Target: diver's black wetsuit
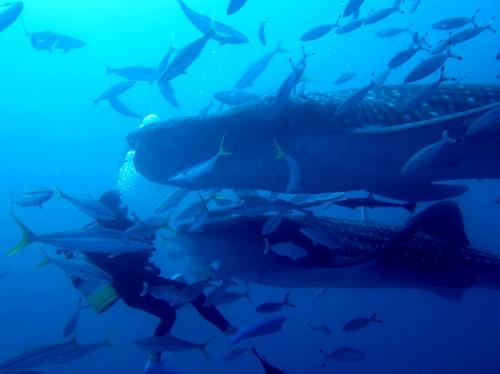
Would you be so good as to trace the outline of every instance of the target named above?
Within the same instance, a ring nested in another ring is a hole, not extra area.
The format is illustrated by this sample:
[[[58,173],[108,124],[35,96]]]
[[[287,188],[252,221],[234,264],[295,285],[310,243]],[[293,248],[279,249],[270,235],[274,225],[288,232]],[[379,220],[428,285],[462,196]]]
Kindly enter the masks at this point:
[[[105,254],[85,253],[89,260],[112,276],[114,280],[113,285],[119,296],[128,306],[142,310],[161,319],[155,331],[155,336],[161,336],[169,333],[174,325],[176,317],[176,309],[165,301],[156,298],[149,294],[141,295],[144,283],[147,283],[149,287],[172,285],[180,289],[186,284],[159,276],[161,270],[150,262],[151,252],[124,253],[111,258]],[[191,302],[203,318],[213,324],[221,331],[226,331],[230,324],[215,307],[203,307],[206,297],[203,293]],[[99,222],[100,227],[124,231],[135,225],[123,215],[115,220],[111,221]]]

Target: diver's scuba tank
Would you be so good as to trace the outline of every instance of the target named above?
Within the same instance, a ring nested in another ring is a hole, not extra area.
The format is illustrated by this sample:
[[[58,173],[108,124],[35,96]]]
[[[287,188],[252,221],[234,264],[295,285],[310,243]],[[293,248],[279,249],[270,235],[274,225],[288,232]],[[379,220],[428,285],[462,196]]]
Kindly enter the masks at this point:
[[[78,280],[76,287],[79,292],[86,301],[87,303],[96,313],[101,314],[106,311],[119,300],[119,296],[114,288],[111,283],[106,283],[94,282],[86,280]]]

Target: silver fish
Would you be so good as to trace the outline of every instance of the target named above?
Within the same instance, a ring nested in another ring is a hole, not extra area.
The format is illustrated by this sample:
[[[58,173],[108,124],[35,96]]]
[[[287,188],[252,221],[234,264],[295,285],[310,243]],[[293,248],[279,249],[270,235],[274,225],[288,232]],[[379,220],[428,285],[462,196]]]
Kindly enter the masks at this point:
[[[129,81],[140,81],[151,82],[155,80],[157,75],[157,69],[149,67],[139,66],[132,66],[120,68],[113,68],[106,65],[106,70],[107,74],[113,74],[121,77]]]
[[[177,188],[162,201],[155,210],[155,213],[163,213],[168,211],[176,206],[182,202],[182,200],[191,192],[187,189],[181,188]]]
[[[47,190],[44,189],[40,190],[27,191],[19,194],[14,195],[12,199],[12,203],[21,207],[32,207],[37,206],[41,208],[45,202],[51,199],[54,194],[52,190]]]
[[[212,342],[215,337],[213,337],[201,343],[196,343],[192,342],[176,337],[169,335],[140,339],[134,342],[137,346],[148,351],[175,352],[183,352],[197,350],[207,357],[209,357],[208,355],[207,346]]]
[[[99,201],[88,195],[83,196],[79,196],[67,194],[63,192],[60,188],[56,186],[56,188],[59,194],[60,198],[66,200],[83,213],[99,221],[107,221],[116,219],[116,214],[113,212],[105,205]]]
[[[359,350],[349,347],[342,347],[330,353],[320,350],[320,353],[324,356],[324,360],[321,367],[325,367],[330,360],[334,360],[342,362],[356,362],[364,360],[366,358],[366,354]]]
[[[264,253],[274,252],[277,255],[289,258],[295,261],[304,258],[308,256],[309,254],[307,250],[291,241],[284,242],[275,244],[270,244],[267,238],[265,238],[265,249]]]
[[[343,74],[336,79],[334,83],[335,85],[339,85],[347,82],[351,80],[355,77],[357,76],[357,74],[348,72]]]
[[[66,338],[74,334],[78,324],[81,311],[88,308],[90,306],[86,305],[83,305],[82,300],[80,297],[77,309],[75,311],[67,322],[65,326],[64,327],[62,335]]]
[[[18,252],[24,248],[36,242],[53,246],[77,252],[100,253],[115,255],[123,253],[131,253],[138,252],[151,251],[155,248],[151,242],[133,237],[130,237],[121,231],[105,229],[89,229],[85,230],[36,235],[15,217],[13,217],[23,234],[22,240],[13,248],[7,254],[12,255]]]
[[[105,271],[82,258],[75,257],[70,259],[64,259],[62,260],[50,257],[43,251],[41,252],[44,257],[43,261],[38,265],[40,267],[51,264],[62,270],[73,278],[91,281],[91,282],[108,283],[113,283],[113,278]]]
[[[499,132],[500,126],[500,104],[499,104],[484,114],[472,123],[468,128],[466,133],[467,135],[490,134],[494,134]]]
[[[284,51],[281,47],[281,43],[278,43],[275,49],[271,52],[262,57],[250,65],[235,85],[235,89],[242,90],[242,91],[251,86],[256,79],[265,71],[269,64],[275,56],[275,55],[279,53],[283,53]]]
[[[283,301],[279,302],[268,302],[261,304],[256,307],[256,311],[260,313],[268,314],[276,312],[281,310],[284,306],[295,307],[295,305],[289,302],[289,292],[287,292]]]
[[[404,81],[406,83],[410,83],[418,81],[424,79],[443,67],[449,58],[454,58],[458,60],[462,60],[462,57],[454,54],[448,49],[445,53],[438,55],[432,56],[424,60],[417,65],[406,77]]]
[[[110,106],[118,113],[126,117],[142,120],[143,116],[140,115],[134,112],[123,103],[119,98],[115,96],[108,99]]]
[[[94,99],[90,99],[92,102],[94,107],[101,101],[110,99],[110,98],[118,96],[124,93],[130,89],[131,87],[135,85],[135,81],[124,81],[126,82],[121,82],[112,86],[106,90],[100,95],[96,98]]]
[[[180,172],[176,174],[169,178],[169,181],[177,184],[181,184],[196,185],[197,181],[205,177],[210,174],[216,165],[220,158],[226,156],[230,156],[232,153],[224,149],[224,145],[225,135],[223,135],[219,147],[217,154],[209,159],[191,167]]]
[[[247,1],[248,0],[230,0],[230,2],[227,9],[227,14],[230,15],[231,15],[237,12],[244,6]]]
[[[469,24],[476,25],[476,21],[477,15],[481,9],[477,9],[472,17],[456,17],[444,19],[433,24],[432,23],[432,28],[436,30],[448,31],[454,29],[461,28]]]
[[[277,159],[281,160],[281,159],[285,160],[289,169],[289,177],[287,185],[285,192],[288,193],[296,193],[300,188],[302,178],[302,174],[299,166],[297,162],[294,158],[283,151],[276,140],[273,138],[274,142],[277,152]]]
[[[351,332],[358,331],[368,326],[369,324],[374,323],[382,323],[382,322],[379,318],[378,320],[378,316],[375,312],[370,318],[362,317],[364,318],[358,318],[348,321],[342,328],[343,331],[347,331]]]
[[[279,317],[274,317],[258,322],[247,327],[240,328],[237,332],[229,337],[230,343],[234,345],[238,343],[243,340],[254,337],[269,335],[281,331],[284,323],[288,317],[281,316]]]
[[[359,104],[363,101],[370,91],[374,89],[377,86],[373,77],[370,84],[356,91],[349,97],[341,103],[340,103],[335,112],[335,116],[344,116],[349,114],[357,108]]]
[[[311,331],[321,334],[325,336],[328,336],[332,334],[332,330],[326,326],[322,325],[314,325],[310,323],[308,323],[308,327],[309,327]]]
[[[21,13],[24,7],[23,2],[19,1],[15,1],[13,2],[8,2],[0,5],[0,32],[4,30],[13,23],[14,23]]]

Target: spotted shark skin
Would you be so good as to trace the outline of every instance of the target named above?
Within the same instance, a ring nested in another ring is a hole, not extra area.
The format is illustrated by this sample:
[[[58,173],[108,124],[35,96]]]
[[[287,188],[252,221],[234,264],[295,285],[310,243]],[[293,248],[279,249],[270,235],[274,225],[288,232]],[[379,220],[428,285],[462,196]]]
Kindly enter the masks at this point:
[[[135,165],[137,170],[153,182],[175,185],[167,180],[177,172],[193,166],[213,156],[222,135],[226,133],[225,146],[233,152],[232,157],[225,157],[204,180],[198,182],[198,189],[224,188],[268,190],[282,192],[286,189],[288,174],[286,163],[276,159],[273,138],[277,140],[283,150],[297,161],[302,173],[301,193],[311,194],[338,191],[364,190],[391,197],[409,200],[435,200],[459,195],[467,191],[462,186],[439,186],[435,182],[465,179],[483,179],[500,178],[500,150],[495,139],[463,138],[463,159],[453,167],[426,171],[419,175],[404,175],[401,171],[406,162],[420,149],[441,139],[445,127],[453,137],[462,138],[466,127],[481,115],[500,102],[500,85],[442,85],[428,102],[413,111],[404,110],[406,101],[421,88],[417,85],[389,86],[372,90],[355,111],[346,115],[335,115],[336,108],[355,91],[348,91],[295,97],[281,113],[276,112],[273,98],[267,97],[213,116],[178,118],[152,124],[129,135],[127,139],[131,147],[136,150]]]
[[[272,254],[264,254],[264,240],[261,235],[261,230],[268,217],[220,217],[208,221],[200,232],[184,235],[185,227],[180,226],[177,239],[184,250],[200,266],[220,259],[220,271],[226,275],[251,282],[280,287],[381,288],[403,288],[427,290],[449,299],[458,300],[466,289],[473,287],[500,290],[500,259],[498,255],[474,248],[468,241],[463,230],[463,224],[451,226],[448,234],[441,236],[421,230],[410,230],[406,235],[403,226],[394,226],[364,221],[298,216],[286,216],[281,225],[269,238],[270,242],[292,241],[306,249],[310,255],[304,259],[294,260]],[[341,251],[315,245],[299,231],[312,224],[328,231],[340,242]],[[444,216],[438,216],[437,220],[455,221]],[[437,204],[451,205],[458,212],[453,203],[446,202]],[[461,215],[456,219],[461,222]]]

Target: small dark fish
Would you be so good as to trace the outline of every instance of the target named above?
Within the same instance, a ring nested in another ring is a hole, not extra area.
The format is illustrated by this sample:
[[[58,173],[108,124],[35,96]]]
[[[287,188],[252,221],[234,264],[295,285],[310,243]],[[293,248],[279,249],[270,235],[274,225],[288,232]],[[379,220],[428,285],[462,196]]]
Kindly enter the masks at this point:
[[[483,33],[484,31],[489,30],[493,32],[496,32],[491,23],[495,20],[494,16],[488,25],[482,26],[476,26],[459,32],[453,35],[449,38],[449,42],[453,45],[459,44],[465,42],[474,38]]]
[[[43,204],[52,198],[54,194],[52,190],[37,190],[35,191],[29,191],[14,195],[12,199],[12,203],[19,206],[24,208],[27,207],[34,207],[36,206],[42,208]]]
[[[225,355],[223,359],[226,361],[232,361],[240,357],[245,353],[249,351],[249,348],[245,348],[237,348],[233,349]]]
[[[61,34],[57,34],[58,38],[54,45],[53,46],[54,49],[59,49],[66,53],[72,50],[83,48],[87,46],[85,42],[73,37]]]
[[[177,188],[162,201],[155,210],[155,213],[163,213],[168,211],[173,208],[181,202],[190,192],[188,189],[181,188]]]
[[[317,298],[324,296],[328,292],[328,288],[324,287],[325,288],[322,288],[315,293],[314,297]]]
[[[251,352],[257,357],[260,362],[262,367],[263,367],[265,374],[285,374],[285,372],[269,363],[262,354],[258,353],[254,346],[253,348],[252,346]]]
[[[395,203],[379,200],[370,196],[363,198],[348,198],[336,201],[334,204],[352,209],[363,207],[368,208],[381,208],[385,207],[390,208],[402,208],[407,210],[410,212],[414,212],[416,207],[416,203],[412,202],[404,203]]]
[[[442,139],[436,142],[424,147],[416,152],[407,162],[402,169],[402,173],[406,174],[417,173],[424,169],[431,167],[434,168],[448,168],[456,165],[461,162],[459,155],[463,149],[463,145],[459,139],[455,139],[450,137],[447,130],[443,131]]]
[[[331,335],[332,333],[331,329],[326,326],[322,325],[313,325],[310,323],[308,323],[308,327],[309,327],[311,331],[327,336]]]
[[[357,108],[359,104],[363,101],[370,91],[376,87],[376,84],[374,79],[372,76],[372,80],[370,84],[362,88],[355,92],[337,107],[335,114],[337,116],[341,116],[349,114]]]
[[[415,93],[407,102],[403,108],[407,111],[416,110],[423,104],[432,98],[436,91],[443,82],[450,81],[456,81],[456,78],[451,78],[445,77],[444,72],[444,68],[443,66],[440,78],[436,81],[424,86]]]
[[[281,43],[278,43],[275,49],[271,52],[267,54],[251,64],[249,66],[241,77],[236,84],[235,88],[242,91],[253,84],[254,81],[265,71],[269,64],[275,56],[275,55],[279,53],[283,53],[284,51],[281,47]]]
[[[404,64],[414,57],[422,48],[420,47],[416,47],[412,46],[398,53],[389,61],[388,66],[391,69],[393,69],[403,65]]]
[[[63,332],[62,336],[66,338],[74,334],[78,324],[81,311],[88,308],[90,306],[86,305],[83,305],[82,300],[80,297],[77,309],[75,311],[67,322],[63,330]]]
[[[242,91],[238,90],[233,90],[231,91],[227,91],[215,93],[214,96],[216,99],[224,104],[231,106],[235,106],[245,104],[256,100],[260,98],[260,95],[255,94]]]
[[[410,13],[410,14],[415,12],[419,7],[421,3],[422,0],[411,0],[413,3],[411,7],[410,7],[408,12]]]
[[[162,58],[156,69],[156,78],[160,77],[164,72],[168,65],[172,57],[176,52],[177,54],[177,50],[170,42],[169,48],[165,54]]]
[[[307,60],[310,55],[305,53],[304,48],[302,48],[303,54],[302,58],[296,66],[291,59],[289,61],[292,68],[292,71],[283,82],[280,87],[276,96],[276,107],[278,112],[281,112],[289,101],[292,94],[296,89],[297,85],[301,80],[307,66]]]
[[[490,134],[495,134],[499,132],[500,126],[500,103],[484,114],[472,123],[467,130],[466,135]]]
[[[140,81],[151,82],[155,80],[157,75],[157,69],[149,67],[137,66],[126,67],[120,68],[112,68],[106,65],[106,70],[107,74],[113,74],[121,77],[127,80],[132,81]]]
[[[338,77],[334,83],[335,85],[339,85],[347,82],[351,80],[358,75],[355,73],[347,72],[349,73],[345,73]]]
[[[334,24],[328,24],[317,26],[307,31],[300,37],[300,41],[306,42],[316,40],[326,35],[331,32],[334,28],[338,26],[338,22]]]
[[[183,0],[177,0],[183,12],[188,19],[198,30],[204,34],[208,34],[208,33],[212,27],[217,32],[213,35],[213,39],[218,41],[222,44],[240,44],[249,42],[248,38],[240,32],[222,23],[213,20],[209,17],[196,12],[187,6]]]
[[[476,25],[476,19],[478,12],[479,14],[480,9],[477,9],[472,17],[456,17],[444,19],[440,21],[433,24],[432,28],[436,30],[448,31],[451,30],[461,28],[469,24]]]
[[[299,231],[312,241],[314,246],[321,245],[331,250],[338,249],[342,247],[336,237],[330,233],[327,229],[319,227],[312,226],[308,227],[304,227]]]
[[[234,345],[245,339],[251,338],[253,337],[269,335],[278,332],[282,330],[284,322],[286,321],[287,317],[280,316],[282,317],[272,317],[258,322],[251,325],[247,327],[240,328],[237,332],[229,337],[230,343]]]
[[[343,17],[348,17],[353,15],[359,11],[361,7],[365,0],[349,0],[344,10]]]
[[[108,99],[110,106],[118,113],[126,117],[142,120],[143,116],[140,115],[134,112],[123,103],[119,98],[115,96]]]
[[[406,77],[404,81],[406,83],[410,83],[418,81],[426,78],[444,66],[446,62],[449,58],[454,58],[458,60],[462,60],[462,57],[452,54],[449,49],[446,52],[446,53],[429,57],[418,64]]]
[[[408,28],[394,28],[384,29],[379,31],[374,35],[380,38],[390,38],[401,34],[406,32],[411,33],[410,28],[411,27],[406,27]]]
[[[496,56],[496,60],[500,60],[500,51]]]
[[[162,96],[169,104],[178,109],[180,108],[180,106],[175,95],[173,87],[171,82],[167,80],[158,80],[158,85],[160,92]]]
[[[308,256],[309,254],[306,249],[296,244],[292,241],[288,241],[275,244],[270,244],[267,238],[265,238],[265,244],[266,242],[264,253],[266,254],[270,252],[270,251],[280,256],[286,257],[291,259],[295,261],[296,260],[304,258]]]
[[[215,34],[213,29],[209,29],[204,36],[201,37],[188,44],[178,51],[178,52],[169,63],[164,72],[162,72],[158,80],[160,82],[172,80],[178,76],[186,73],[187,68],[189,68],[200,55],[208,42]]]
[[[295,307],[295,305],[290,303],[289,300],[289,292],[287,292],[283,301],[279,302],[268,302],[261,304],[260,305],[256,307],[256,311],[260,313],[268,314],[276,312],[281,310],[284,306]]]
[[[227,14],[230,15],[231,15],[237,12],[244,6],[247,1],[248,0],[230,0],[230,2],[227,9]]]
[[[259,34],[258,32],[259,39],[262,45],[266,46],[267,44],[267,40],[265,30],[268,22],[269,22],[268,18],[267,20],[263,21],[259,28]]]
[[[345,24],[338,27],[335,33],[339,35],[349,33],[359,28],[364,24],[364,20],[362,19],[355,19]]]
[[[23,2],[19,1],[15,1],[13,2],[7,2],[0,5],[0,32],[4,30],[13,23],[14,23],[21,13],[24,7]]]
[[[324,356],[324,360],[321,367],[325,367],[330,360],[334,360],[342,362],[351,363],[362,361],[366,358],[366,354],[359,350],[349,347],[342,347],[330,353],[320,350],[320,353]]]
[[[198,350],[207,357],[208,357],[207,347],[209,343],[213,341],[214,337],[208,339],[204,342],[200,343],[195,343],[179,338],[169,335],[161,336],[141,339],[134,342],[137,346],[148,351],[175,352],[182,352],[189,351]]]
[[[110,98],[118,96],[124,93],[129,90],[132,86],[134,86],[136,82],[134,81],[124,81],[126,82],[121,82],[112,86],[103,92],[101,95],[94,99],[90,99],[93,103],[94,108],[100,101],[111,99]]]
[[[374,323],[382,323],[382,322],[378,317],[376,313],[369,318],[358,318],[351,320],[345,324],[342,328],[343,331],[354,332],[354,331],[358,331],[368,326],[369,324]]]
[[[373,24],[377,23],[386,18],[390,15],[396,12],[398,12],[403,13],[400,9],[401,4],[403,0],[395,0],[395,1],[392,7],[385,8],[374,11],[367,16],[364,20],[364,24],[367,25]]]
[[[289,177],[286,189],[286,193],[296,193],[300,188],[302,178],[302,174],[299,166],[297,162],[294,158],[283,151],[275,139],[273,138],[277,153],[276,159],[281,160],[285,160],[289,169]]]

